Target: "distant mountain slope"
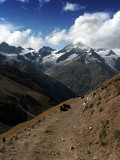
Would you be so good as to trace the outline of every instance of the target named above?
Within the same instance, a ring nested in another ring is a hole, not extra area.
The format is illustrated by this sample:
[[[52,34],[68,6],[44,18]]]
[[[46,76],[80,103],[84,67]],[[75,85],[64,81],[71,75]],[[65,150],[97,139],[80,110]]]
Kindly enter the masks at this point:
[[[18,54],[22,52],[22,50],[25,50],[23,48],[19,46],[20,47],[11,46],[4,42],[0,44],[0,51],[4,53],[11,54]]]
[[[33,86],[33,82],[36,88],[37,89],[41,91],[48,96],[50,96],[55,99],[59,102],[61,102],[68,99],[76,96],[77,95],[70,90],[64,85],[58,81],[53,78],[43,74],[42,72],[33,67],[26,65],[22,65],[18,67],[21,70],[15,69],[15,68],[11,66],[11,67],[6,65],[2,65],[0,68],[0,73],[17,82],[21,83],[22,85],[29,86],[31,89]],[[30,80],[30,77],[32,82],[31,84],[27,83],[27,80]],[[24,77],[25,78],[27,79],[25,81]],[[28,78],[25,77],[27,77],[28,75]]]
[[[11,46],[4,42],[0,44],[0,62],[3,63],[9,62],[11,65],[11,63],[15,64],[20,63],[26,63],[34,65],[38,67],[40,66],[42,70],[46,70],[57,65],[61,62],[68,63],[66,62],[71,61],[78,57],[80,54],[87,53],[89,54],[91,51],[92,50],[104,59],[106,64],[108,65],[113,69],[119,71],[119,70],[120,69],[116,68],[116,63],[118,63],[120,56],[118,55],[113,51],[108,49],[102,48],[95,49],[88,47],[82,43],[80,42],[74,44],[70,44],[62,49],[58,51],[49,47],[43,47],[37,51],[31,48],[25,49],[19,46],[20,47]]]
[[[4,160],[15,159],[20,159],[31,160],[35,159],[56,160],[72,160],[76,159],[87,160],[120,160],[120,97],[120,73],[107,81],[88,94],[82,97],[75,98],[62,103],[57,106],[52,108],[41,114],[34,119],[28,122],[19,125],[14,128],[8,132],[0,136],[0,144],[1,150],[0,159],[6,159]],[[64,104],[69,104],[72,108],[65,112],[60,111],[60,107]],[[4,139],[7,142],[3,142]]]
[[[41,88],[46,91],[50,95],[61,102],[70,98],[76,97],[77,95],[76,93],[71,90],[66,87],[68,86],[66,86],[62,83],[59,81],[54,79],[54,78],[44,74],[38,69],[32,66],[32,67],[30,66],[28,66],[22,69],[22,70],[30,75],[38,85]]]
[[[16,125],[29,119],[33,118],[40,113],[47,109],[51,106],[56,103],[56,101],[49,97],[45,95],[39,91],[35,89],[33,89],[15,82],[16,81],[13,81],[0,74],[0,122],[5,125],[11,127]],[[0,132],[1,132],[8,128],[7,126],[7,128],[2,125],[0,123]],[[29,84],[29,81],[26,82]],[[34,87],[34,84],[33,85]],[[3,129],[2,127],[3,126]]]
[[[2,64],[6,64],[11,65],[31,75],[37,82],[38,84],[43,86],[46,91],[47,87],[49,92],[50,92],[52,96],[58,99],[60,95],[56,96],[59,94],[61,90],[57,89],[56,90],[56,94],[55,93],[55,89],[53,89],[52,84],[47,82],[50,81],[54,81],[52,82],[56,84],[58,82],[55,82],[54,78],[58,81],[63,83],[66,87],[70,89],[78,95],[82,95],[86,93],[93,88],[108,78],[120,72],[120,56],[115,53],[114,51],[107,49],[103,48],[95,49],[89,47],[80,42],[76,43],[73,43],[68,45],[61,50],[58,51],[49,47],[43,47],[37,51],[36,52],[33,48],[24,49],[20,47],[9,46],[8,44],[4,43],[0,44],[0,63]],[[68,92],[65,92],[60,100],[62,100],[65,95],[68,95]],[[53,77],[53,79],[51,77],[51,79],[44,75],[43,73],[47,74],[49,76]],[[44,85],[45,78],[46,80],[45,84]],[[68,99],[67,97],[63,100]],[[54,88],[58,88],[60,87],[56,87]],[[42,81],[43,83],[40,82]]]
[[[107,64],[106,65],[105,60],[92,49],[89,48],[82,44],[79,44],[75,45],[70,45],[66,48],[68,49],[64,48],[62,51],[58,51],[61,52],[59,53],[67,51],[56,61],[59,61],[59,64],[53,67],[49,70],[48,69],[46,73],[58,80],[64,84],[69,88],[75,92],[79,95],[83,95],[100,84],[105,80],[110,77],[117,73],[116,72],[116,71]],[[70,56],[74,54],[75,52],[76,56],[72,60],[68,58]]]
[[[32,78],[32,77],[25,73],[18,70],[13,67],[4,65],[0,65],[0,132],[1,132],[21,122],[25,121],[34,117],[45,110],[62,101],[74,95],[63,85],[56,81],[51,81],[51,78],[48,77],[48,79],[44,77],[42,79],[42,73],[39,78],[38,82],[33,79]],[[68,94],[66,95],[64,97],[64,94]],[[49,80],[49,82],[46,81]],[[50,85],[47,84],[50,83]],[[54,92],[53,94],[51,93]]]

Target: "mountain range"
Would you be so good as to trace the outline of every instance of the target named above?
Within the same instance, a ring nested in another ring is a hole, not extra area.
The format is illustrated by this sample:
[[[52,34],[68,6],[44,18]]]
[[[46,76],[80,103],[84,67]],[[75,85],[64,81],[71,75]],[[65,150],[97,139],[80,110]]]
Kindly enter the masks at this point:
[[[0,44],[0,63],[3,64],[11,65],[19,69],[20,70],[25,72],[33,76],[33,78],[36,77],[35,79],[40,79],[37,77],[41,77],[43,76],[38,76],[38,72],[40,75],[40,73],[46,75],[55,79],[63,84],[77,95],[81,96],[88,92],[103,82],[103,81],[119,72],[120,70],[120,57],[118,54],[111,50],[103,48],[96,49],[88,47],[80,42],[79,43],[71,44],[58,51],[49,47],[43,47],[37,51],[31,48],[25,49],[21,47],[17,47],[8,45],[8,44],[4,42]]]
[[[120,73],[106,82],[105,80],[120,72],[120,56],[112,50],[104,49],[106,48],[93,49],[81,43],[71,44],[58,51],[49,47],[45,47],[45,46],[37,51],[31,48],[26,49],[19,47],[11,46],[4,42],[0,44],[0,135],[0,159],[39,159],[39,158],[48,160],[53,159],[85,159],[87,160],[92,159],[96,160],[98,159],[107,160],[120,159],[119,152],[119,142],[120,138],[119,119],[120,83]],[[63,107],[65,106],[70,107],[66,109]]]

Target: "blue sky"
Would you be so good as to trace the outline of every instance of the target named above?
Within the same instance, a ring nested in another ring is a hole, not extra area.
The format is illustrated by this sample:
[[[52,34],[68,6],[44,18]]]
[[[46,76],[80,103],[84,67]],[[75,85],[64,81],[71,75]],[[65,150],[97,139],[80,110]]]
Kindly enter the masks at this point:
[[[112,48],[120,48],[119,44],[113,45],[111,40],[104,44],[100,42],[106,35],[110,39],[114,35],[110,35],[111,29],[113,34],[120,32],[119,30],[117,30],[119,22],[120,17],[120,0],[90,0],[31,0],[0,0],[0,33],[2,33],[2,38],[1,36],[0,43],[4,40],[10,44],[15,45],[21,45],[24,47],[33,46],[33,48],[37,49],[43,46],[43,45],[47,45],[51,46],[55,48],[60,48],[71,42],[82,41],[82,42],[92,46],[96,41],[96,45],[93,47],[105,47],[104,45],[106,44],[106,47]],[[108,27],[116,20],[116,26],[110,26],[113,28],[109,28],[109,33],[107,33],[101,37],[102,33],[107,30],[101,31],[103,28],[107,28],[106,23],[109,22]],[[98,37],[93,39],[90,37],[95,29],[97,28],[96,32],[94,37]],[[114,41],[119,38],[120,34],[118,34]],[[2,32],[8,33],[9,38],[8,36]],[[88,32],[90,26],[92,30]],[[78,29],[78,34],[74,31]],[[98,34],[98,29],[100,33],[101,32],[101,36],[99,32]],[[79,22],[79,25],[75,24]],[[109,21],[111,20],[111,24]],[[89,42],[92,41],[94,42]]]

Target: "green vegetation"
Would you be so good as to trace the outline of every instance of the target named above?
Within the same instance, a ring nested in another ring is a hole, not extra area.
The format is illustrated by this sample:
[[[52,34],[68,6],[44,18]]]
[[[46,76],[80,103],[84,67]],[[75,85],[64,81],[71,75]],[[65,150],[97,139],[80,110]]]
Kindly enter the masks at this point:
[[[101,141],[101,146],[106,146],[108,144],[105,142]]]
[[[4,147],[3,147],[1,148],[0,149],[0,153],[2,153],[3,155],[4,151]]]
[[[102,107],[101,107],[99,108],[99,112],[101,112],[105,109]]]
[[[103,128],[100,133],[100,137],[101,139],[105,139],[107,136],[106,130],[107,129]]]
[[[100,102],[98,102],[97,105],[98,106],[102,103]]]
[[[120,130],[116,129],[118,130],[115,130],[114,135],[115,139],[116,139],[120,138]]]
[[[45,133],[50,134],[54,133],[53,132],[52,130],[48,128],[46,131],[45,129]]]
[[[90,150],[86,150],[86,154],[91,154],[91,151]]]
[[[109,122],[109,120],[104,120],[106,121],[101,121],[102,127],[105,128],[108,126]]]
[[[102,128],[99,134],[100,142],[101,146],[104,146],[108,144],[105,142],[105,138],[107,137],[107,128],[109,124],[109,120],[103,120],[105,121],[101,121]]]

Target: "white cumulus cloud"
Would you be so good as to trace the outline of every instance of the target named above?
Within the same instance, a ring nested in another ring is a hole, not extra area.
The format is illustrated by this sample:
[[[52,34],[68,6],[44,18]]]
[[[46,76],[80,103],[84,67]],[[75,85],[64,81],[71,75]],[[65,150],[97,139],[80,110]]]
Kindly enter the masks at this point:
[[[7,0],[0,0],[0,4],[1,4]]]
[[[120,27],[119,29],[120,23],[120,10],[112,15],[109,13],[104,12],[92,13],[84,13],[86,14],[80,16],[76,19],[74,23],[68,30],[64,29],[60,30],[61,29],[56,29],[53,31],[43,39],[42,38],[40,34],[36,35],[34,35],[32,30],[30,29],[22,30],[21,32],[21,29],[11,24],[6,22],[3,18],[0,18],[0,43],[4,41],[12,45],[25,47],[26,48],[31,47],[37,49],[38,49],[44,45],[48,45],[56,48],[57,47],[63,46],[63,44],[66,45],[66,43],[72,43],[81,42],[91,47],[97,48],[102,47],[103,47],[111,49],[120,49]]]
[[[53,31],[50,35],[49,34],[46,38],[47,43],[57,45],[60,43],[65,42],[82,42],[87,45],[91,47],[95,47],[95,48],[99,47],[112,48],[110,49],[116,48],[120,48],[120,40],[119,42],[120,36],[120,28],[119,30],[120,22],[120,11],[117,11],[111,18],[111,14],[109,13],[104,12],[92,13],[85,13],[85,14],[80,16],[76,19],[74,23],[69,29],[70,30],[57,30]]]
[[[77,11],[81,9],[85,9],[85,6],[80,6],[79,4],[75,3],[66,2],[66,4],[63,8],[64,11]]]
[[[46,40],[45,40],[48,44],[55,45],[59,45],[63,40],[64,39],[66,38],[66,30],[64,30],[66,29],[62,30],[57,29],[55,30],[48,36],[46,36]]]
[[[26,48],[30,47],[35,49],[37,50],[43,46],[43,41],[40,35],[36,36],[32,33],[32,30],[28,29],[27,29],[23,31],[19,31],[18,29],[19,28],[9,23],[2,23],[4,24],[0,24],[0,43],[5,42],[6,42],[11,45],[17,46],[21,46],[25,48]]]

